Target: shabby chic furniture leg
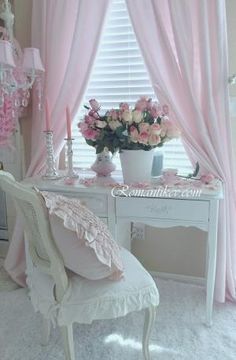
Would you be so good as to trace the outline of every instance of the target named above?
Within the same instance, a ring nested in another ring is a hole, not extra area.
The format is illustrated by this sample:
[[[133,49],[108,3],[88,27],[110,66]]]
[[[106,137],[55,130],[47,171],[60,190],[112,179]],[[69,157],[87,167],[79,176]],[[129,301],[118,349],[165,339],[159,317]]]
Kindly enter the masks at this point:
[[[153,326],[156,317],[156,313],[157,307],[151,306],[145,310],[145,319],[144,323],[143,336],[142,347],[144,360],[150,360],[149,344],[150,336]]]
[[[45,346],[47,345],[49,341],[51,328],[51,324],[49,320],[44,318],[43,319],[42,329],[41,340],[41,345]]]
[[[65,359],[68,360],[75,360],[74,346],[73,335],[73,326],[72,324],[68,326],[60,326],[63,343],[65,355]]]
[[[125,219],[117,218],[116,229],[116,236],[115,238],[118,244],[128,250],[131,251],[131,225],[132,221],[130,220]]]

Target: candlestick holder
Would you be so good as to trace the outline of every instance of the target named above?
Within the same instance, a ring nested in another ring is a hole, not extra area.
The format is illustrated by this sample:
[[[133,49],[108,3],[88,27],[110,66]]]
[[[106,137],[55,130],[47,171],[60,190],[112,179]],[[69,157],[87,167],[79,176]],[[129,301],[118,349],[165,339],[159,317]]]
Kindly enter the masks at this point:
[[[46,163],[47,167],[44,177],[43,175],[43,179],[53,180],[61,178],[58,173],[55,167],[55,162],[53,144],[53,131],[49,131],[51,130],[47,131],[44,131],[45,136],[46,148]]]
[[[65,140],[67,144],[67,155],[68,167],[68,171],[66,177],[69,178],[77,178],[80,176],[74,171],[73,166],[73,155],[72,144],[74,139],[72,138],[65,138]]]

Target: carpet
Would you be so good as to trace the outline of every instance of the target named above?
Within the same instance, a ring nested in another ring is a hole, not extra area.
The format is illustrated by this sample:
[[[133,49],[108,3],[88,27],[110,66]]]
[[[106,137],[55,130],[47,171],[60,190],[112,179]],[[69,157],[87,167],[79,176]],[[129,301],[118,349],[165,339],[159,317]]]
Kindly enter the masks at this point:
[[[160,293],[160,303],[155,324],[150,343],[151,355],[151,360],[236,360],[236,305],[231,303],[221,304],[214,304],[214,320],[213,325],[210,329],[204,325],[205,315],[205,293],[203,287],[165,280],[158,280],[158,286]],[[49,345],[42,347],[40,343],[40,336],[41,316],[33,311],[26,289],[19,289],[9,292],[0,292],[0,360],[65,360],[58,330],[54,330]],[[74,325],[74,333],[76,360],[142,360],[141,345],[143,318],[143,312],[131,314],[118,320],[97,321],[90,325]]]

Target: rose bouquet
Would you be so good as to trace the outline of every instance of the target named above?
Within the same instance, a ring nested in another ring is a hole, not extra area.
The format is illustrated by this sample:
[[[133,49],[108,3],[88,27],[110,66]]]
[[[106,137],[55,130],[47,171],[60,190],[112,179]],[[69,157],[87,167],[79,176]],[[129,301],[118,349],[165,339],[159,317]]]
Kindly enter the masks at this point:
[[[167,105],[161,106],[156,102],[152,102],[152,100],[142,96],[136,103],[134,109],[131,109],[127,103],[121,103],[118,109],[112,109],[106,112],[105,115],[100,115],[100,106],[94,98],[89,101],[90,107],[84,106],[88,111],[83,120],[78,126],[87,143],[96,148],[96,153],[100,153],[106,148],[113,153],[124,150],[150,150],[156,147],[160,147],[166,142],[174,138],[180,137],[180,131],[169,118],[169,110]]]

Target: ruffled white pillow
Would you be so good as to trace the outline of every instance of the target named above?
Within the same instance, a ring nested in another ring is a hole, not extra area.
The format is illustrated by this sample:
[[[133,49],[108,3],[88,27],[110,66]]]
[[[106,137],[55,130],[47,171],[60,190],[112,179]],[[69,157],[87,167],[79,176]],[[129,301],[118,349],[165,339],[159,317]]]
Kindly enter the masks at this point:
[[[49,211],[51,228],[55,241],[63,258],[66,267],[76,273],[90,280],[96,280],[106,278],[117,280],[123,276],[123,266],[121,256],[120,247],[113,239],[106,225],[93,213],[78,200],[80,199],[70,198],[50,192],[41,191],[47,207]]]

